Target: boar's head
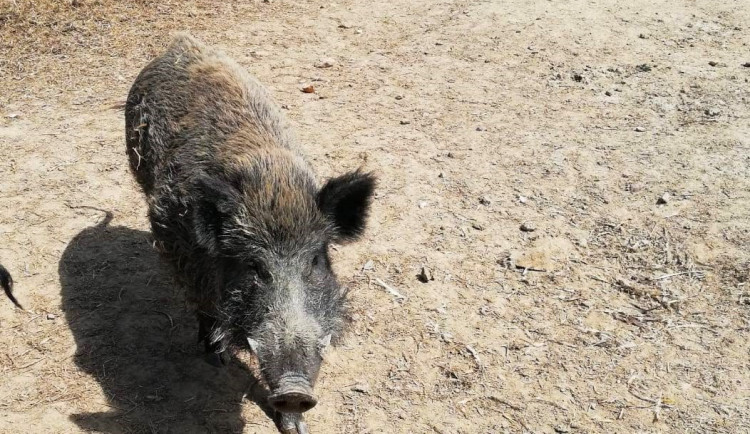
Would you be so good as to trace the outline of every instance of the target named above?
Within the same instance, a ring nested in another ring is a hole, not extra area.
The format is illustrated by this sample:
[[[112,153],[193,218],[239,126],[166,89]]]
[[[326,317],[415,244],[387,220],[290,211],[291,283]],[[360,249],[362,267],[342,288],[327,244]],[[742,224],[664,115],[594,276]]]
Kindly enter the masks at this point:
[[[329,244],[356,240],[364,230],[376,180],[372,175],[357,171],[329,179],[322,188],[317,188],[313,176],[300,160],[259,159],[251,166],[215,176],[200,176],[194,182],[197,198],[192,210],[192,222],[196,244],[206,251],[216,265],[217,324],[211,336],[222,352],[228,344],[248,347],[257,355],[263,377],[270,389],[269,405],[284,413],[302,413],[316,405],[313,389],[326,347],[340,336],[345,323],[345,290],[341,288],[333,272],[328,252]]]

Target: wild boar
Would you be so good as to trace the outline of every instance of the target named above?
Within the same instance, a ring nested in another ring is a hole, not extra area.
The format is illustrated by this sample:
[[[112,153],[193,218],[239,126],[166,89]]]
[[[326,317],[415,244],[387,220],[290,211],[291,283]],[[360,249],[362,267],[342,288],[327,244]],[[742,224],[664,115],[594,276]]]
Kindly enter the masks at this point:
[[[248,348],[257,355],[263,378],[269,389],[268,404],[278,412],[284,428],[304,430],[301,414],[317,404],[313,390],[326,346],[339,340],[346,325],[346,293],[333,273],[328,251],[330,244],[356,241],[365,229],[376,181],[375,175],[357,170],[329,179],[319,188],[315,176],[298,145],[291,128],[265,88],[230,58],[186,34],[179,34],[164,53],[152,61],[138,75],[128,95],[125,112],[127,153],[131,170],[146,196],[150,221],[155,243],[196,305],[200,339],[209,353],[223,355],[230,346]]]

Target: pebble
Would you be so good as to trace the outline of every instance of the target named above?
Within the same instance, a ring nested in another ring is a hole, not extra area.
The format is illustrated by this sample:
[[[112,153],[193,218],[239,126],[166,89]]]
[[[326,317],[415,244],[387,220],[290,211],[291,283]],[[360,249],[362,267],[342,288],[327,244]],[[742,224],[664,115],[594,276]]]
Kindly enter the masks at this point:
[[[521,231],[526,232],[532,232],[536,231],[537,228],[535,224],[530,222],[525,222],[521,224],[520,229]]]
[[[360,393],[367,394],[370,392],[370,386],[366,383],[359,383],[351,387],[352,391]]]
[[[528,198],[524,196],[518,196],[518,201],[523,204],[526,204],[528,200]]]
[[[48,313],[46,316],[46,317],[48,320],[52,320],[56,319],[57,316],[56,315],[52,313]]]
[[[334,66],[336,62],[335,63],[335,59],[331,58],[325,58],[315,64],[315,67],[320,68],[329,68]]]
[[[427,283],[431,281],[434,281],[434,276],[432,272],[428,267],[422,266],[420,272],[417,277],[419,281],[423,283]]]
[[[750,68],[750,62],[745,62],[745,63],[741,65],[744,67]]]
[[[665,192],[664,194],[657,199],[656,204],[661,205],[667,204],[670,199],[670,197],[669,193]]]
[[[479,198],[479,203],[482,205],[491,205],[492,201],[488,198],[484,196],[483,196]]]
[[[653,68],[649,65],[644,63],[644,64],[637,65],[636,68],[638,71],[645,72],[650,72],[652,69]]]
[[[718,109],[714,108],[709,108],[704,111],[704,112],[707,116],[714,117],[719,116],[721,113]]]
[[[471,226],[476,230],[480,231],[484,230],[484,226],[477,222],[472,222]]]
[[[374,269],[374,263],[372,260],[368,260],[362,267],[362,270],[360,271],[369,271],[373,269]]]
[[[637,132],[644,132],[647,130],[643,127],[636,127],[635,130]]]
[[[397,100],[401,100],[405,97],[402,95],[396,95],[395,98]]]
[[[315,89],[313,85],[309,85],[304,87],[300,90],[304,93],[314,93],[315,91]]]
[[[608,90],[606,92],[605,90],[605,95],[608,96],[612,96],[612,92]]]
[[[478,126],[477,128],[476,126],[476,131],[486,131],[486,128],[482,126]]]
[[[400,123],[402,125],[407,125],[411,123],[409,120],[401,120]]]
[[[715,61],[709,61],[708,64],[713,67],[715,67],[719,65],[719,63]]]

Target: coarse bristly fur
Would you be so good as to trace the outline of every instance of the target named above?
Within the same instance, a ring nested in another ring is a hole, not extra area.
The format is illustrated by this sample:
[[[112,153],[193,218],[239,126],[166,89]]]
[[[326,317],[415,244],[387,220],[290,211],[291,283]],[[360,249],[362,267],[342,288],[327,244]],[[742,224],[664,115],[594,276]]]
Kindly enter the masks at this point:
[[[332,272],[328,250],[329,243],[356,240],[364,230],[375,183],[374,175],[357,171],[327,180],[322,189],[317,186],[313,172],[299,150],[287,121],[262,85],[230,59],[184,33],[177,36],[164,54],[149,63],[135,80],[128,97],[125,111],[127,153],[133,174],[146,195],[153,235],[163,256],[174,266],[177,275],[197,305],[200,337],[209,351],[221,353],[230,345],[250,345],[257,354],[265,380],[273,390],[282,376],[293,374],[315,383],[324,345],[340,337],[345,324],[346,294]]]

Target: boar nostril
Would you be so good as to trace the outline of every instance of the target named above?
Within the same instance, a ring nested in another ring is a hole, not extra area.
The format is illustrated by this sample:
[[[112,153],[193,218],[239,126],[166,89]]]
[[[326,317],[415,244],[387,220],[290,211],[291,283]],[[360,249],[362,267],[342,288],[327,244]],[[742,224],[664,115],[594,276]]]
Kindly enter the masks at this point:
[[[276,410],[283,413],[303,413],[313,408],[317,403],[317,399],[313,396],[309,394],[301,392],[289,392],[276,395],[270,398],[269,401],[270,405]]]
[[[301,401],[299,404],[300,410],[303,412],[307,411],[313,408],[316,404],[314,401],[306,400],[305,401]]]

